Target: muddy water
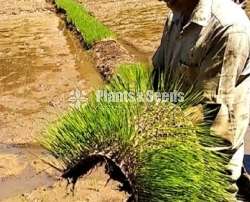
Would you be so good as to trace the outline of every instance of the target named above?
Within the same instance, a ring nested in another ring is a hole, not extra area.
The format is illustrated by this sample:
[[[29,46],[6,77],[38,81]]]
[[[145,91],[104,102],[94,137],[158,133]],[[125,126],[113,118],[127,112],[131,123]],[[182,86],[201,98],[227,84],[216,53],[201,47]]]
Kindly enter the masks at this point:
[[[139,51],[141,58],[147,58],[151,56],[155,50],[159,45],[159,43],[164,25],[169,11],[166,7],[166,4],[157,0],[108,0],[104,2],[103,0],[77,0],[84,5],[99,19],[106,25],[111,28],[114,32],[118,34],[120,41],[133,51],[133,48],[138,55]],[[250,13],[250,5],[248,5],[247,12]]]
[[[41,186],[52,186],[56,179],[56,174],[42,171],[45,169],[49,169],[49,166],[43,168],[43,164],[40,168],[35,164],[39,163],[39,158],[44,158],[49,155],[43,150],[39,146],[33,145],[12,145],[0,144],[0,150],[1,162],[6,162],[1,166],[0,173],[0,200],[12,196],[14,196],[19,193],[21,194],[27,192],[29,192]]]
[[[51,120],[49,114],[54,114],[70,106],[68,100],[71,91],[78,88],[86,92],[97,86],[101,83],[101,79],[94,69],[87,53],[83,53],[78,44],[68,31],[64,28],[63,23],[51,12],[45,11],[27,14],[11,15],[7,15],[1,16],[0,29],[0,109],[1,113],[0,118],[0,142],[12,143],[15,142],[21,143],[22,142],[32,141],[38,132],[36,129],[42,122]]]
[[[57,118],[58,114],[64,111],[72,105],[76,101],[85,97],[88,92],[102,84],[102,80],[93,66],[89,53],[83,51],[79,43],[71,33],[65,29],[64,23],[51,11],[52,7],[43,0],[18,0],[6,1],[0,0],[1,5],[0,10],[1,19],[0,24],[0,201],[10,200],[14,197],[13,201],[34,201],[28,199],[33,190],[41,188],[36,194],[40,201],[41,192],[58,183],[55,178],[60,174],[52,169],[40,159],[51,160],[50,156],[34,143],[47,123]],[[75,97],[75,92],[79,89],[82,93],[81,97]],[[59,191],[55,188],[50,188],[54,191],[47,191],[50,193]],[[65,195],[62,191],[60,195]],[[26,197],[25,193],[29,193]]]
[[[10,1],[0,0],[1,5],[0,10],[1,19],[0,24],[0,153],[0,201],[16,202],[21,201],[89,201],[93,202],[114,201],[121,201],[125,198],[114,190],[115,184],[105,187],[107,177],[100,168],[93,175],[80,182],[77,188],[75,197],[65,191],[65,182],[56,181],[57,173],[39,159],[51,160],[47,154],[33,142],[48,121],[54,120],[59,114],[69,107],[69,100],[77,88],[83,91],[83,95],[103,83],[94,69],[88,53],[83,52],[77,40],[65,29],[64,24],[51,10],[50,5],[43,0],[14,0]],[[125,0],[119,1],[107,0],[104,5],[102,0],[82,0],[95,15],[119,35],[119,39],[133,51],[146,57],[152,53],[158,45],[167,12],[165,5],[157,0]]]
[[[158,46],[165,19],[166,19],[167,15],[167,10],[165,4],[156,0],[117,0],[119,1],[108,0],[103,3],[103,0],[77,0],[87,6],[87,8],[105,24],[109,27],[116,33],[117,33],[120,40],[129,47],[138,51],[142,54],[151,54],[156,47]]]

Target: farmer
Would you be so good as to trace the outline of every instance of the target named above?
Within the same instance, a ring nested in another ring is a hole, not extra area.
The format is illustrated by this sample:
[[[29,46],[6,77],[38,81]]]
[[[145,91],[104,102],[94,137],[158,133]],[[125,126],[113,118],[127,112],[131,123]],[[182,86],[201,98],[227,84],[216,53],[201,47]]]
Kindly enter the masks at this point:
[[[165,26],[160,46],[153,57],[154,74],[154,86],[157,91],[158,85],[159,75],[168,74],[170,68],[176,76],[182,73],[185,86],[197,85],[203,89],[204,93],[204,101],[210,109],[217,111],[212,119],[212,124],[211,129],[226,141],[225,147],[213,149],[224,152],[232,156],[231,160],[228,166],[230,176],[234,182],[240,177],[243,164],[244,148],[244,138],[249,122],[249,109],[250,103],[249,99],[250,77],[250,59],[250,23],[248,18],[244,11],[238,3],[245,5],[244,1],[233,2],[232,0],[164,0],[171,11]],[[237,192],[237,186],[233,185],[230,189],[233,193]]]

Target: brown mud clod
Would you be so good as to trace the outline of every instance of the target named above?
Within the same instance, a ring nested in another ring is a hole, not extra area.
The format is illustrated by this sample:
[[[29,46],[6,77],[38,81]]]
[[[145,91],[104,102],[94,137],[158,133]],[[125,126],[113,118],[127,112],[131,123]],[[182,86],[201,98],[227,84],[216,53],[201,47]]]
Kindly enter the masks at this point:
[[[108,40],[106,41],[102,41],[95,44],[94,44],[92,48],[93,56],[96,66],[98,70],[104,78],[105,80],[109,80],[114,72],[117,65],[124,63],[130,63],[133,61],[133,57],[129,55],[128,51],[118,42],[114,40]]]

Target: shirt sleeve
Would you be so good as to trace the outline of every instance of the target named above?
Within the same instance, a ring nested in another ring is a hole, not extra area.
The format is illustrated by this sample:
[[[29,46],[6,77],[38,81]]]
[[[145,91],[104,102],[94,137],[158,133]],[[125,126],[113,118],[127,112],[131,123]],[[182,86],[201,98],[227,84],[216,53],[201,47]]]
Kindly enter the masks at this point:
[[[249,38],[247,33],[243,31],[239,31],[233,27],[227,28],[229,29],[220,30],[220,34],[216,34],[211,43],[210,48],[207,54],[202,63],[201,67],[201,71],[204,88],[205,97],[210,101],[217,103],[227,103],[232,102],[233,96],[233,91],[235,88],[240,75],[246,65],[249,54]]]
[[[217,39],[217,43],[212,44],[220,44],[214,46],[214,53],[212,58],[209,63],[212,64],[210,68],[214,69],[217,73],[215,77],[213,76],[207,80],[211,87],[215,87],[215,91],[214,102],[219,108],[211,128],[214,133],[231,143],[232,148],[237,148],[243,143],[245,134],[249,121],[249,95],[248,91],[249,85],[245,81],[239,82],[239,78],[247,63],[249,55],[249,37],[247,32],[238,29],[234,27],[231,27]]]
[[[217,96],[218,101],[225,102],[230,102],[232,98],[232,93],[236,86],[240,75],[242,72],[247,62],[247,61],[249,54],[249,41],[247,33],[243,32],[241,32],[233,31],[228,34],[225,46],[225,50],[223,55],[222,62],[221,70],[219,79],[218,92],[218,98]]]

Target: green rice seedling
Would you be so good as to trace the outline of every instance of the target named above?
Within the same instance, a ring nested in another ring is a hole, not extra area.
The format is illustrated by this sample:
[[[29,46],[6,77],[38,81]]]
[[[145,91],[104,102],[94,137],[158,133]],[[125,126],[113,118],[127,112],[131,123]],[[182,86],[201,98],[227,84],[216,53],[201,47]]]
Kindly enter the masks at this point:
[[[154,100],[150,102],[136,95],[147,96],[147,92],[152,90],[149,71],[140,64],[120,65],[116,75],[102,90],[112,93],[117,92],[132,92],[135,100],[119,102],[109,102],[95,93],[91,94],[88,101],[79,108],[73,109],[50,126],[41,139],[42,146],[46,149],[64,165],[62,176],[75,184],[78,178],[86,173],[100,163],[105,164],[105,169],[111,178],[120,182],[120,190],[130,193],[129,201],[149,202],[184,201],[209,201],[213,202],[233,200],[227,190],[229,186],[229,180],[225,173],[228,160],[227,156],[212,151],[207,148],[215,144],[221,145],[221,141],[212,134],[208,124],[195,121],[189,110],[201,100],[201,95],[192,89],[186,92],[185,96],[186,100],[180,103],[176,102]],[[181,90],[181,81],[176,81],[175,85],[163,90]]]
[[[74,0],[55,0],[56,6],[60,9],[64,10],[66,12],[67,20],[68,22],[73,23],[77,30],[79,31],[83,38],[87,46],[91,46],[92,45],[96,42],[100,41],[104,39],[112,38],[115,36],[114,35],[110,30],[94,17],[90,15],[86,8],[82,5],[81,5]]]

